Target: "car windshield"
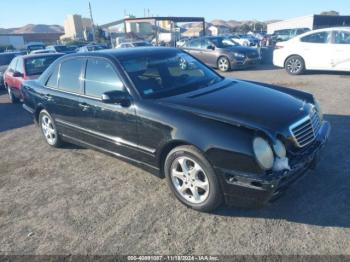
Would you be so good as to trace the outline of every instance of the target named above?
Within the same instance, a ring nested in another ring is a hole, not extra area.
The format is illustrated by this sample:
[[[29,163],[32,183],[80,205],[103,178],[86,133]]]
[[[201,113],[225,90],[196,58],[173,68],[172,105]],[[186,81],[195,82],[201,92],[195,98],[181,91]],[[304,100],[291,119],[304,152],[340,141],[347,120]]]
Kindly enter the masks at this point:
[[[159,98],[171,96],[193,91],[197,89],[203,88],[218,82],[222,80],[223,78],[189,55],[181,52],[176,52],[151,54],[134,58],[124,58],[120,59],[122,65],[143,98]]]
[[[146,42],[136,42],[132,44],[136,47],[148,46],[150,46],[152,45]]]
[[[43,73],[49,66],[53,62],[59,57],[61,56],[59,55],[49,55],[51,56],[41,57],[37,57],[29,58],[25,59],[25,67],[26,75],[30,76],[33,75],[39,75]]]
[[[221,48],[226,48],[228,47],[237,46],[237,43],[233,42],[231,39],[224,37],[220,37],[216,38],[211,38],[210,40],[216,47]]]
[[[15,54],[1,54],[0,57],[0,66],[7,65],[9,65],[12,60],[15,56]]]
[[[70,51],[70,49],[66,46],[55,46],[55,50],[58,52],[63,52]]]

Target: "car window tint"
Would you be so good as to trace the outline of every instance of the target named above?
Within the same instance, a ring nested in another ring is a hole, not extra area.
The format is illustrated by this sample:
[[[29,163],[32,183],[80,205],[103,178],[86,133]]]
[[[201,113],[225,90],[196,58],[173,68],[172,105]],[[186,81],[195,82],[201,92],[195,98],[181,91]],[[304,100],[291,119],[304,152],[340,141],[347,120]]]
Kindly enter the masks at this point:
[[[15,56],[14,54],[0,54],[0,66],[7,65],[9,65]]]
[[[9,70],[10,72],[14,72],[14,71],[16,67],[18,58],[14,58],[11,62],[9,66]]]
[[[59,76],[59,89],[76,93],[80,93],[80,83],[81,83],[80,79],[81,71],[83,64],[85,60],[83,59],[73,59],[66,61],[61,64]]]
[[[19,58],[18,59],[16,66],[15,71],[23,74],[24,73],[24,69],[22,68],[24,68],[23,59]]]
[[[54,70],[50,77],[49,78],[46,84],[46,86],[53,88],[57,88],[57,82],[58,78],[59,66],[57,65]]]
[[[350,44],[350,32],[344,31],[335,31],[334,34],[335,34],[334,37],[334,43],[337,44]]]
[[[203,42],[199,39],[195,39],[195,40],[190,41],[188,45],[189,48],[194,48],[198,49],[202,48],[201,42]]]
[[[100,98],[103,93],[110,91],[117,90],[121,91],[125,89],[118,75],[115,71],[111,63],[105,60],[101,59],[88,59],[86,70],[85,83],[85,93],[86,95]]]
[[[303,42],[314,43],[326,43],[328,42],[329,34],[328,32],[318,32],[320,33],[316,33],[305,36],[301,38],[302,43]]]

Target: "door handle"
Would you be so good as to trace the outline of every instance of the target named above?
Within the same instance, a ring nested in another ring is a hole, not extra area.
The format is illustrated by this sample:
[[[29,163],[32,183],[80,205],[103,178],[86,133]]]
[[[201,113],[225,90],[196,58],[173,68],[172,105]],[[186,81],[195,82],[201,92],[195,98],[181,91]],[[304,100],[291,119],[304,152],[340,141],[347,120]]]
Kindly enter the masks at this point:
[[[45,97],[44,98],[45,100],[51,102],[49,101],[53,101],[53,97],[51,95],[47,94],[43,96]]]
[[[84,103],[79,103],[79,107],[83,110],[81,111],[86,111],[91,108],[90,107],[88,104]]]

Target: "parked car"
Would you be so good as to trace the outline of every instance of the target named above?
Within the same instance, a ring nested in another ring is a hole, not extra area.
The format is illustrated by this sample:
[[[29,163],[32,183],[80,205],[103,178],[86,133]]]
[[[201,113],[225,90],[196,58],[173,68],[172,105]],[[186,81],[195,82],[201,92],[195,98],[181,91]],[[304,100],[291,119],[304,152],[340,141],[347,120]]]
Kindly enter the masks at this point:
[[[201,38],[194,39],[185,43],[182,48],[188,52],[195,57],[199,59],[206,64],[212,67],[217,68],[221,71],[225,72],[234,69],[243,68],[260,63],[261,58],[257,50],[252,48],[248,47],[241,46],[233,42],[230,38],[224,37],[203,37]]]
[[[47,50],[58,53],[62,53],[66,54],[75,53],[75,49],[71,49],[69,46],[65,45],[49,45],[51,46],[47,46],[46,49]]]
[[[350,71],[350,27],[340,27],[338,28],[329,28],[311,31],[303,34],[285,42],[281,42],[276,45],[273,56],[273,62],[275,66],[284,67],[288,73],[294,75],[301,74],[306,70],[319,70],[342,71]]]
[[[7,89],[10,101],[14,103],[18,102],[21,98],[21,90],[22,84],[24,80],[33,79],[37,79],[53,61],[62,56],[64,54],[57,53],[53,54],[39,54],[19,56],[15,57],[11,62],[4,74],[4,84]]]
[[[287,41],[299,35],[310,31],[310,29],[308,28],[297,28],[293,29],[290,29],[276,30],[272,36],[272,40],[275,42],[278,42]]]
[[[150,47],[153,45],[147,41],[133,41],[131,42],[127,42],[121,43],[115,48],[125,48],[142,47]]]
[[[107,47],[103,45],[85,45],[87,46],[80,47],[77,52],[87,52],[98,51],[107,49]]]
[[[56,53],[56,51],[44,49],[40,49],[38,50],[34,50],[29,53],[32,54],[45,54],[52,53]]]
[[[63,141],[99,150],[129,161],[167,178],[170,188],[181,202],[197,210],[210,211],[219,206],[224,198],[228,202],[241,205],[262,204],[280,195],[290,183],[299,178],[316,163],[320,150],[327,140],[330,130],[330,124],[323,119],[320,106],[312,95],[298,90],[225,78],[180,49],[158,48],[132,48],[64,56],[53,63],[37,81],[26,81],[23,87],[24,107],[34,118],[40,127],[46,142],[53,147],[59,147]]]
[[[4,85],[4,74],[8,67],[8,66],[11,62],[13,58],[19,55],[21,55],[21,53],[17,52],[8,52],[4,53],[0,53],[0,87],[3,87]]]
[[[37,50],[44,50],[46,48],[44,44],[40,42],[30,42],[32,43],[28,43],[26,46],[27,55],[28,53],[29,55],[32,51]]]

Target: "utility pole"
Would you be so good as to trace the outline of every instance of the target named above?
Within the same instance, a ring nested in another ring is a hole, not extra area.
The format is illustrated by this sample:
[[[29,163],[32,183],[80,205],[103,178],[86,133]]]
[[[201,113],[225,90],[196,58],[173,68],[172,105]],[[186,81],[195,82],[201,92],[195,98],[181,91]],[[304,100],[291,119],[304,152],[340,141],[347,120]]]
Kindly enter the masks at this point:
[[[94,43],[95,41],[95,28],[93,18],[91,4],[89,0],[89,6],[90,16],[92,27],[93,41]]]

